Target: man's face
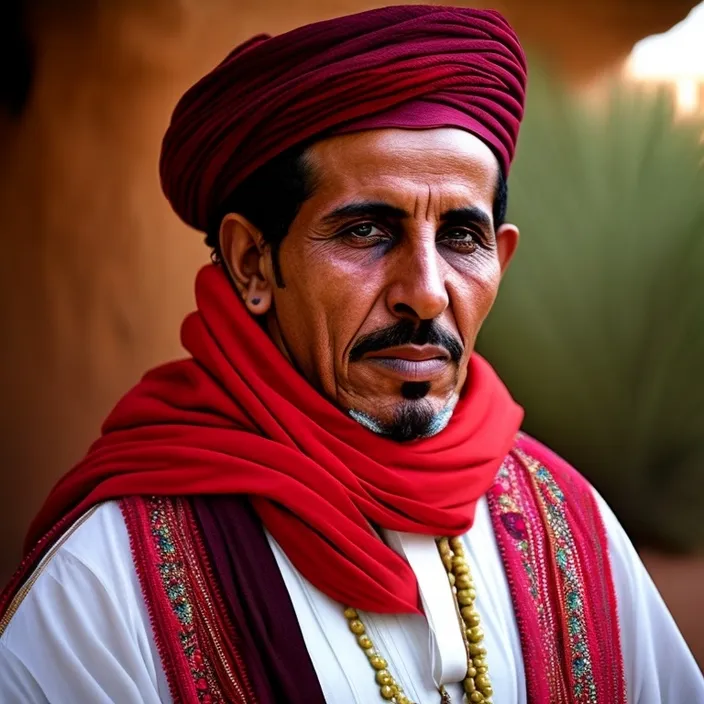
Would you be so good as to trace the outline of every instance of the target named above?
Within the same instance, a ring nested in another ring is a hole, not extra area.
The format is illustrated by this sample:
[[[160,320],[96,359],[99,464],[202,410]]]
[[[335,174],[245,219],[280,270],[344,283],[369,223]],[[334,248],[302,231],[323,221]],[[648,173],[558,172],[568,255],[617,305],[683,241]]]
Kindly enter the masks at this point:
[[[311,384],[367,427],[402,441],[433,434],[447,424],[466,379],[468,362],[481,326],[496,297],[501,275],[516,247],[518,232],[511,224],[494,231],[492,212],[499,166],[488,146],[468,133],[457,129],[411,130],[386,129],[333,137],[312,146],[309,159],[317,181],[313,195],[304,203],[282,243],[279,254],[284,287],[276,286],[270,265],[264,267],[272,301],[266,320],[272,337]]]

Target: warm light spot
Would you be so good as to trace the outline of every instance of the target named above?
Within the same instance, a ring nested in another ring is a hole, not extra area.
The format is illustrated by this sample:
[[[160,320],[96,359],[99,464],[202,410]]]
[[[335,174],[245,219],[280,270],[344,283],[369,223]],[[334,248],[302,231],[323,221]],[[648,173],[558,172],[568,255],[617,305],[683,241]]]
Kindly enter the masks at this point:
[[[679,111],[688,114],[692,114],[698,111],[700,104],[700,82],[693,78],[689,77],[676,79],[675,84],[677,103]]]
[[[636,44],[626,64],[626,74],[630,79],[668,84],[673,87],[678,113],[681,115],[704,114],[704,2],[693,9],[684,20],[665,33],[645,38]]]

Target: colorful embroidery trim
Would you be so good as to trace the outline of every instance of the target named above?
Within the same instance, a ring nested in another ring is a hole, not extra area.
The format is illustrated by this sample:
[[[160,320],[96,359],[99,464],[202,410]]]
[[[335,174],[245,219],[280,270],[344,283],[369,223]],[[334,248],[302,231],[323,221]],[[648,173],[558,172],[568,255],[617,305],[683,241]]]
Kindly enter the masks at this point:
[[[126,499],[121,502],[132,544],[133,555],[151,617],[160,654],[174,701],[204,704],[256,704],[242,661],[233,645],[215,583],[206,577],[209,572],[203,547],[198,541],[191,513],[183,500],[152,497]]]
[[[561,654],[556,647],[558,626],[550,588],[552,580],[547,567],[541,515],[532,499],[532,491],[526,474],[513,456],[509,455],[503,462],[489,496],[489,502],[495,530],[505,566],[514,603],[524,653],[539,652],[544,660],[532,656],[524,658],[530,702],[567,702],[565,685],[561,664]]]
[[[571,655],[571,680],[575,701],[591,704],[597,704],[597,695],[593,672],[592,660],[589,649],[585,604],[584,582],[574,538],[566,515],[565,496],[548,470],[537,461],[520,450],[516,450],[519,456],[532,476],[538,489],[538,497],[544,510],[549,536],[549,544],[559,571],[558,589],[563,611],[567,616],[567,629],[568,645]]]
[[[537,704],[596,704],[603,701],[626,702],[615,603],[603,530],[590,487],[570,468],[557,478],[544,464],[522,449],[520,445],[504,460],[488,497],[496,536],[508,576],[524,653],[540,652],[542,658],[526,657],[525,662],[529,702]],[[602,649],[611,656],[608,667],[595,671],[594,666]]]
[[[167,597],[180,626],[178,638],[189,665],[190,671],[199,701],[203,704],[214,704],[220,700],[217,684],[213,681],[212,668],[199,649],[194,624],[194,608],[191,595],[188,588],[188,578],[185,572],[184,562],[179,558],[169,522],[164,500],[153,498],[148,501],[151,531],[159,560],[157,567]]]

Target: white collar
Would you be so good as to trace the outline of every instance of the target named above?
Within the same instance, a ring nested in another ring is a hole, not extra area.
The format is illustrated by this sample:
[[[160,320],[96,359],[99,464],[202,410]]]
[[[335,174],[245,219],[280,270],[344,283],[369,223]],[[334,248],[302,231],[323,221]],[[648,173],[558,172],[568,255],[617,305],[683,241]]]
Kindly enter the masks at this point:
[[[433,676],[436,686],[459,682],[465,678],[467,671],[467,653],[457,612],[456,604],[448,576],[435,543],[435,539],[431,536],[383,530],[383,539],[393,550],[406,559],[417,578],[423,610],[429,626],[430,638],[429,647]]]

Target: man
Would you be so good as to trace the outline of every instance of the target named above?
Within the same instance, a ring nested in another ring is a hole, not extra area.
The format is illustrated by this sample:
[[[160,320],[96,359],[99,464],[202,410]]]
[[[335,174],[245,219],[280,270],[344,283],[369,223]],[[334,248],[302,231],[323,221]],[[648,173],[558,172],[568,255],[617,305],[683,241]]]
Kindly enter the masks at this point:
[[[206,234],[215,260],[196,279],[197,311],[185,320],[181,338],[192,357],[152,371],[119,403],[84,461],[58,483],[29,533],[29,555],[0,603],[0,687],[3,702],[396,702],[600,703],[704,701],[703,678],[638,558],[609,509],[573,469],[519,430],[522,414],[490,367],[472,349],[518,242],[518,229],[505,221],[506,181],[522,116],[526,73],[523,51],[507,22],[495,12],[409,5],[309,25],[276,38],[258,37],[240,47],[182,97],[165,138],[161,164],[163,188],[180,217]]]

